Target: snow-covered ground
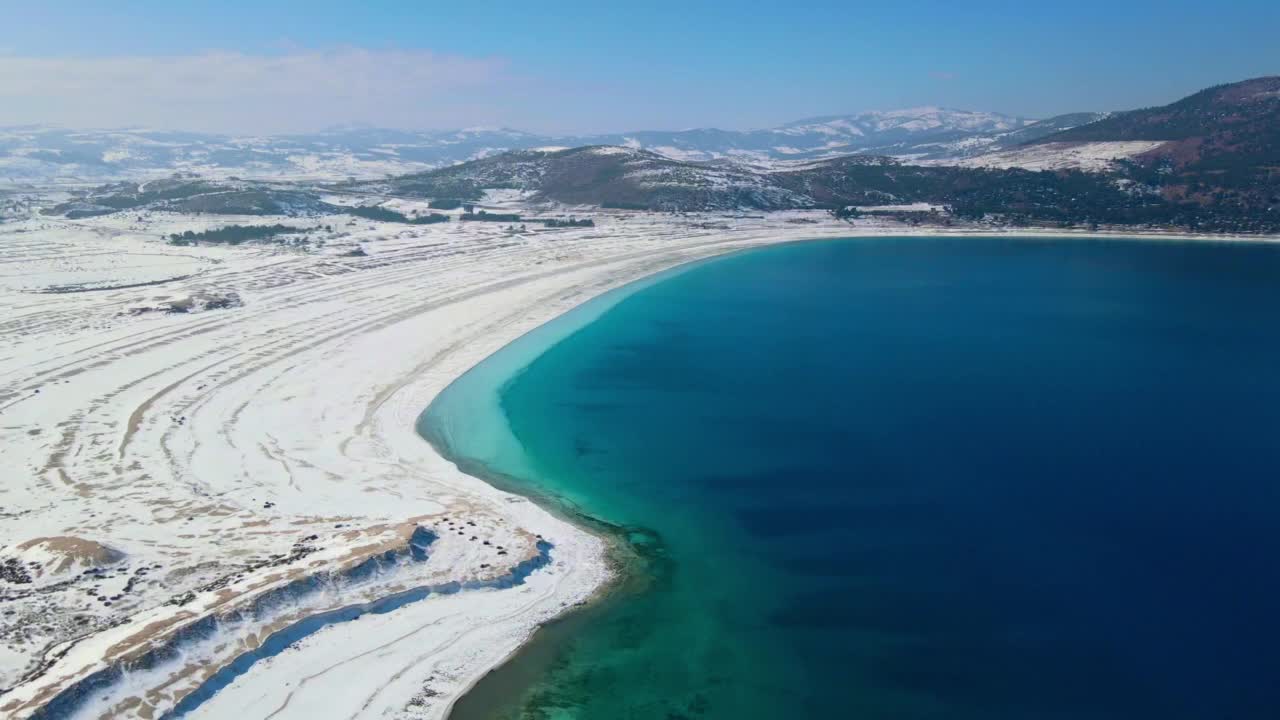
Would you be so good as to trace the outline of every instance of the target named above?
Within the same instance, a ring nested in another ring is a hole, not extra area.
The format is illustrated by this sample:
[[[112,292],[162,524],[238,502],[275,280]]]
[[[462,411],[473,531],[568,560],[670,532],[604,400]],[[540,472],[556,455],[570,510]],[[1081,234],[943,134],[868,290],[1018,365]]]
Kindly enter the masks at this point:
[[[219,218],[151,212],[69,221],[38,216],[0,224],[0,590],[0,716],[22,718],[122,662],[135,669],[92,693],[80,713],[120,717],[160,715],[212,676],[220,667],[300,619],[414,588],[497,578],[536,554],[538,535],[553,543],[549,564],[513,587],[444,594],[326,628],[252,668],[191,713],[197,717],[223,717],[272,707],[275,717],[313,717],[318,706],[352,717],[441,717],[460,693],[526,639],[538,625],[586,599],[608,579],[603,541],[460,472],[416,434],[413,420],[452,379],[520,334],[608,288],[677,263],[760,243],[848,232],[819,213],[789,213],[766,219],[595,212],[597,227],[519,232],[497,223],[389,224],[338,216],[313,218]],[[320,240],[308,251],[271,245],[176,247],[163,241],[170,233],[230,223],[292,223]],[[382,553],[401,551],[419,526],[438,535],[427,562],[391,567],[367,583],[345,583],[340,573]],[[283,587],[318,577],[321,590],[266,614],[251,609]],[[358,244],[367,255],[346,256]]]
[[[1007,150],[992,152],[964,159],[930,162],[926,164],[955,165],[980,168],[1046,170],[1076,169],[1099,172],[1109,170],[1117,160],[1127,159],[1158,148],[1164,143],[1160,141],[1104,141],[1100,142],[1071,143],[1059,142],[1028,145]]]

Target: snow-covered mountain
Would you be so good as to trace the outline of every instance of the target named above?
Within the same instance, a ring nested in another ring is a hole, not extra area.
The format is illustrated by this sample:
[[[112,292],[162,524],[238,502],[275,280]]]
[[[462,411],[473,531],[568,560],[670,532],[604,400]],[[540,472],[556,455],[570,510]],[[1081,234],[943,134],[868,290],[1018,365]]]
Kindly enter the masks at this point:
[[[929,108],[811,118],[768,129],[745,131],[699,129],[553,137],[503,128],[475,128],[447,131],[407,131],[360,127],[335,128],[314,134],[259,137],[240,137],[143,129],[79,130],[38,126],[0,128],[0,183],[45,181],[94,182],[117,178],[142,179],[189,171],[210,177],[245,177],[305,179],[344,177],[370,178],[421,171],[516,149],[613,145],[649,150],[676,160],[733,159],[765,163],[789,160],[810,160],[855,153],[931,159],[964,156],[998,142],[998,137],[1035,128],[1035,121],[993,113]]]
[[[967,111],[933,107],[889,111],[874,111],[853,115],[831,116],[798,121],[782,126],[779,131],[789,135],[811,136],[815,134],[841,138],[856,138],[855,143],[887,144],[902,141],[912,141],[942,135],[1008,132],[1032,124],[1034,120],[995,113]]]
[[[774,128],[750,131],[727,131],[712,129],[699,129],[679,131],[648,131],[592,137],[593,142],[649,149],[677,159],[700,160],[731,158],[757,161],[815,159],[853,153],[906,156],[918,155],[917,148],[1013,131],[1033,124],[1033,120],[992,113],[926,107],[911,109],[819,117],[796,121]]]

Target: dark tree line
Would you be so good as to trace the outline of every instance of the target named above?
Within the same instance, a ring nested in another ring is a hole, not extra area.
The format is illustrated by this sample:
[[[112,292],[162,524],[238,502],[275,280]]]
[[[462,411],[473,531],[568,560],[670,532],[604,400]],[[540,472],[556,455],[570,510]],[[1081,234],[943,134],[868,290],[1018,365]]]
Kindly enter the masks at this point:
[[[176,245],[191,245],[201,243],[215,243],[236,245],[247,241],[265,239],[284,234],[301,232],[299,228],[278,224],[257,226],[233,225],[199,232],[189,231],[171,234],[169,238],[170,243]]]
[[[359,206],[346,208],[345,212],[350,215],[367,219],[384,222],[390,222],[410,224],[431,224],[449,221],[449,216],[436,213],[430,213],[424,216],[412,217],[403,214],[380,206]]]

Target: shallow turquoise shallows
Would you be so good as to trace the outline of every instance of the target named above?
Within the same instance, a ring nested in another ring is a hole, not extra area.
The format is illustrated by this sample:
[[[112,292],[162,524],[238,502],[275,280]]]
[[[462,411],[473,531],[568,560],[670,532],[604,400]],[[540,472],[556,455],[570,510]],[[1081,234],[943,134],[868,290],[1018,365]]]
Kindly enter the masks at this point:
[[[629,578],[604,603],[545,630],[516,661],[487,679],[458,708],[457,717],[669,718],[1258,719],[1280,717],[1280,531],[1280,246],[1262,244],[972,238],[899,238],[809,242],[747,252],[674,271],[598,299],[514,343],[450,386],[419,420],[424,435],[465,469],[618,537]]]

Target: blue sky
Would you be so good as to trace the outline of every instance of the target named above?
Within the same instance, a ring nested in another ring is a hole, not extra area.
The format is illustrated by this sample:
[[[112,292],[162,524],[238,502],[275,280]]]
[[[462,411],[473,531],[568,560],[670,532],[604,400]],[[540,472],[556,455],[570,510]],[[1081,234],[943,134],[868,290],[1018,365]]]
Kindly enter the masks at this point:
[[[531,2],[249,1],[85,2],[0,0],[0,124],[46,121],[75,125],[137,124],[244,132],[305,130],[347,121],[406,127],[502,125],[541,131],[572,132],[704,126],[755,128],[813,115],[928,105],[997,111],[1037,117],[1078,110],[1117,109],[1163,103],[1207,85],[1280,72],[1280,1],[1046,2],[883,0],[879,2]]]

